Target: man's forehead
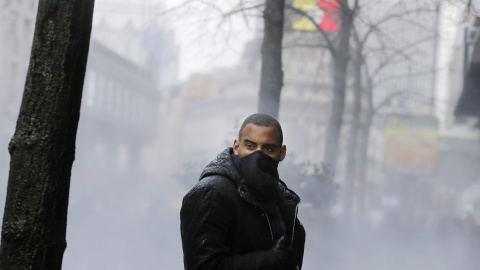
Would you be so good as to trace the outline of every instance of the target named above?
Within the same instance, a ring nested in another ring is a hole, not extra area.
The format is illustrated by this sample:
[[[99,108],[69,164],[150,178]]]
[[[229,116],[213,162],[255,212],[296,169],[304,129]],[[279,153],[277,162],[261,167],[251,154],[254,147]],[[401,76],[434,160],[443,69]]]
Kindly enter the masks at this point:
[[[261,126],[249,123],[250,124],[247,124],[242,132],[242,137],[240,138],[243,142],[246,139],[252,140],[259,139],[265,140],[265,139],[269,140],[273,140],[277,144],[280,139],[280,134],[278,130],[275,126]]]

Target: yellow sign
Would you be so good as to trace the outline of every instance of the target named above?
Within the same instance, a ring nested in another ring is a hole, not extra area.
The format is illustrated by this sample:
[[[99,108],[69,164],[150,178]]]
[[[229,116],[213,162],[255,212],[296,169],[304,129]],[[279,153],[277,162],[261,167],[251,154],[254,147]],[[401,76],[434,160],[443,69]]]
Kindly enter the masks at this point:
[[[384,168],[406,172],[430,172],[434,170],[436,166],[437,157],[438,135],[438,122],[435,117],[425,116],[419,116],[395,114],[391,114],[387,118],[385,134]]]
[[[317,1],[313,0],[294,0],[293,5],[294,8],[298,9],[303,11],[316,22],[320,22],[323,14],[323,11],[317,6]],[[294,21],[292,25],[292,29],[296,30],[309,31],[316,31],[317,27],[315,23],[304,15],[300,20]]]

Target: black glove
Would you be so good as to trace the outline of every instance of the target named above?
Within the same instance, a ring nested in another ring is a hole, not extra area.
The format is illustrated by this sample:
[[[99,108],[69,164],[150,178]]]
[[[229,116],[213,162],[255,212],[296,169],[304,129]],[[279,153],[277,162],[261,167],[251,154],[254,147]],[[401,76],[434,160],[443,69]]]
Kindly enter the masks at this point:
[[[274,242],[273,246],[271,251],[273,252],[275,259],[275,263],[277,266],[276,270],[277,269],[286,270],[292,269],[294,268],[293,251],[291,245],[291,239],[288,237],[282,236]]]

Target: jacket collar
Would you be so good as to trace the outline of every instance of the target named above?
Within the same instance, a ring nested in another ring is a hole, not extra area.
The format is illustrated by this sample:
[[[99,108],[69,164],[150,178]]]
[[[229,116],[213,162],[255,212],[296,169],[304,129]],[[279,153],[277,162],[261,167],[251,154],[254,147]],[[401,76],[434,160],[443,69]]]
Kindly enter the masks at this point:
[[[245,184],[245,182],[235,166],[231,156],[233,153],[233,148],[227,148],[218,155],[217,158],[208,164],[202,173],[199,181],[208,176],[218,175],[226,178],[236,186],[240,197],[249,203],[261,209],[265,212],[261,205],[254,195]],[[277,187],[277,197],[280,204],[284,206],[280,208],[284,215],[287,227],[293,239],[293,233],[295,229],[295,224],[297,208],[300,201],[300,197],[296,193],[289,189],[285,183],[280,180]]]
[[[259,202],[245,184],[242,177],[236,168],[230,154],[233,154],[233,148],[229,147],[218,154],[216,158],[206,166],[200,177],[200,181],[204,178],[211,175],[220,175],[226,177],[236,186],[239,194],[244,200],[256,206],[260,206]],[[277,194],[280,202],[289,207],[296,207],[300,201],[299,197],[296,193],[289,189],[285,183],[280,180],[277,187]]]

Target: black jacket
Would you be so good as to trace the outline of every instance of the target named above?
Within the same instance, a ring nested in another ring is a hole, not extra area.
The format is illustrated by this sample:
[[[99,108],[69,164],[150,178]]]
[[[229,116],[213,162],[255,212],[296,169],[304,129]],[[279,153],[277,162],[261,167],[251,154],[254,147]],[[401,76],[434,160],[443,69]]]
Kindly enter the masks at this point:
[[[272,231],[272,222],[265,213],[256,199],[244,184],[231,158],[232,149],[230,148],[220,153],[204,170],[198,183],[184,197],[180,216],[181,220],[181,233],[184,256],[184,264],[186,270],[210,269],[215,270],[254,270],[258,269],[269,270],[285,269],[272,254],[272,247],[275,241]],[[301,269],[303,257],[305,238],[305,230],[296,216],[300,199],[294,192],[288,189],[284,183],[280,181],[277,191],[280,209],[283,214],[287,229],[289,239],[292,239],[292,252],[290,257],[288,270]]]

